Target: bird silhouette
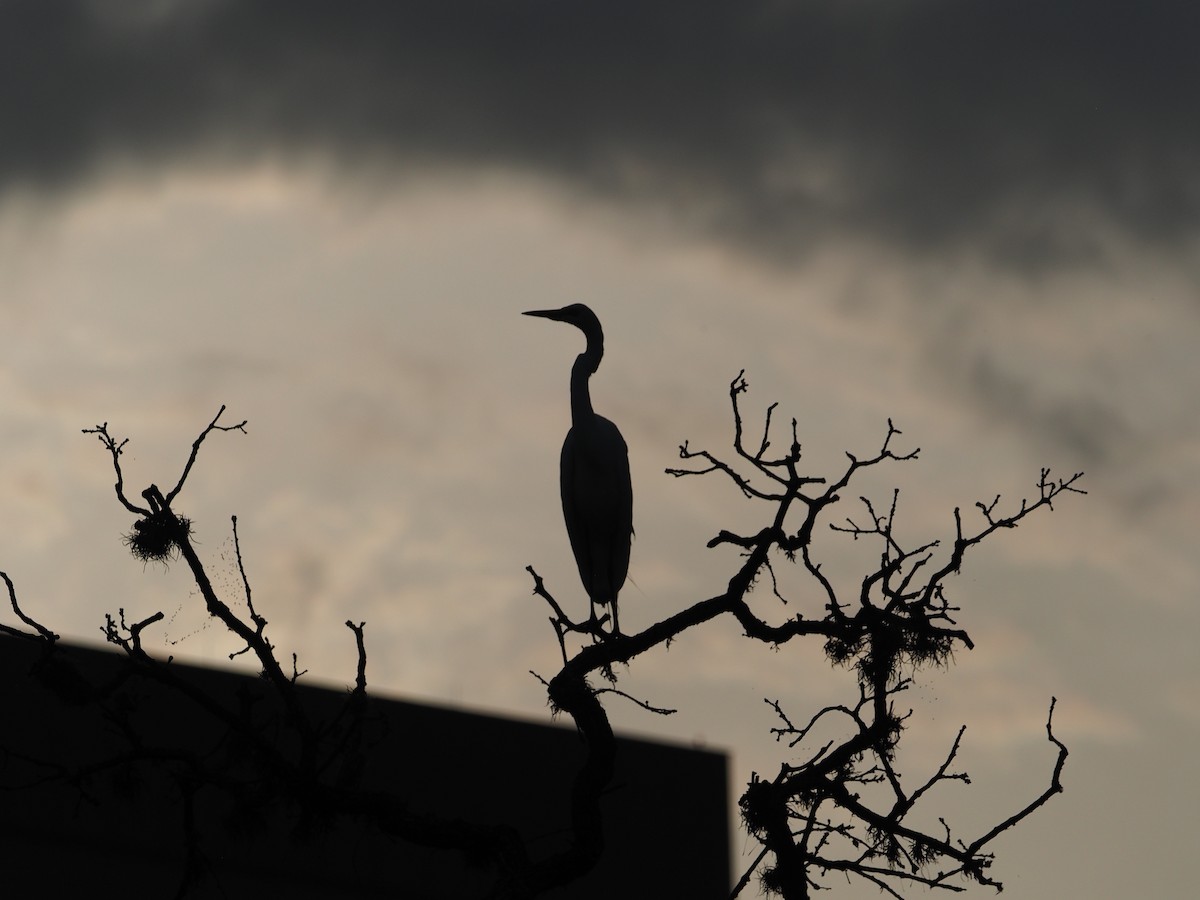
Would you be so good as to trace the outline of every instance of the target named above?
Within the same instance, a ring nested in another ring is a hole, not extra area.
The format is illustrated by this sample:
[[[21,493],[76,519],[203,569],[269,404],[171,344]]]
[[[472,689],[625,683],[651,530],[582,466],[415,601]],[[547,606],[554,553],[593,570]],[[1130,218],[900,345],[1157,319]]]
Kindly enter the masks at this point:
[[[556,310],[536,310],[523,313],[574,325],[586,335],[586,348],[574,361],[570,376],[571,426],[563,443],[560,462],[560,489],[566,528],[582,583],[590,599],[592,623],[596,623],[596,605],[610,607],[613,634],[619,634],[616,599],[628,575],[632,534],[632,489],[627,446],[616,424],[593,411],[589,388],[590,377],[599,368],[605,346],[600,320],[588,306],[576,303]]]

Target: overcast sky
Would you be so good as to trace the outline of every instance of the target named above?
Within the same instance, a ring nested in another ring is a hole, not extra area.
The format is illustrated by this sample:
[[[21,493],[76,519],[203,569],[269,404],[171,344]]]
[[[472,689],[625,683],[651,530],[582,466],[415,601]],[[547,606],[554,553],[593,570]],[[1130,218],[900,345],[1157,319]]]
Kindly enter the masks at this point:
[[[901,486],[901,515],[913,543],[952,535],[954,506],[1031,494],[1042,465],[1064,475],[1085,469],[1089,493],[990,541],[950,586],[978,647],[913,691],[913,778],[934,764],[962,722],[973,785],[940,798],[964,822],[998,821],[1040,791],[1054,759],[1042,726],[1051,694],[1059,697],[1058,732],[1071,746],[1065,794],[1000,845],[996,874],[1019,898],[1184,896],[1200,798],[1190,759],[1200,731],[1197,593],[1200,167],[1198,12],[1186,3],[874,2],[344,4],[144,1],[0,4],[0,287],[4,348],[0,369],[0,566],[15,579],[28,610],[71,639],[97,640],[105,611],[165,612],[161,651],[220,662],[232,645],[206,623],[182,569],[141,568],[120,547],[130,518],[113,500],[108,459],[80,429],[103,422],[126,437],[129,484],[173,484],[194,437],[223,402],[250,433],[214,436],[180,501],[221,586],[235,592],[228,517],[236,513],[257,601],[281,648],[295,648],[314,679],[338,685],[353,679],[353,638],[341,622],[365,619],[375,690],[546,720],[543,691],[527,670],[552,673],[558,648],[523,568],[533,563],[565,603],[581,601],[557,501],[557,452],[569,420],[566,376],[583,340],[567,326],[519,317],[520,310],[588,302],[606,325],[607,356],[592,385],[596,407],[621,426],[632,451],[637,538],[621,622],[639,628],[721,590],[739,558],[702,546],[719,528],[759,529],[768,516],[719,481],[666,477],[681,440],[719,452],[729,445],[728,382],[746,368],[748,422],[778,400],[780,422],[794,416],[814,475],[878,447],[890,415],[922,456],[862,485],[879,497]],[[634,664],[622,683],[635,694],[682,711],[668,720],[613,703],[620,728],[729,750],[735,787],[780,763],[764,695],[797,712],[855,696],[851,673],[828,672],[816,644],[769,651],[718,622]],[[853,583],[857,548],[825,537],[829,564]],[[792,604],[820,604],[797,579]],[[790,615],[761,596],[762,615]],[[750,860],[735,833],[736,868]]]

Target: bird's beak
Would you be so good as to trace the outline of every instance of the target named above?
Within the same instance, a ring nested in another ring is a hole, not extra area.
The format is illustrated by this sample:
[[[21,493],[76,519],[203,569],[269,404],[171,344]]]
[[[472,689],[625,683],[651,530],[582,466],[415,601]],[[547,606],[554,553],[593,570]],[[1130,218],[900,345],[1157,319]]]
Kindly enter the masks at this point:
[[[546,318],[558,321],[562,321],[562,310],[556,309],[554,310],[538,310],[526,311],[521,314],[525,315]]]

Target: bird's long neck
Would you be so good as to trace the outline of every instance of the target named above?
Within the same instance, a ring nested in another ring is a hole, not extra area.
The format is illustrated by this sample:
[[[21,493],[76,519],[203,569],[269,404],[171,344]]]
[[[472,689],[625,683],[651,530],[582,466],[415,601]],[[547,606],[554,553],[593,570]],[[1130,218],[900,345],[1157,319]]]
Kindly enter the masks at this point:
[[[590,335],[585,351],[577,357],[571,371],[570,387],[572,424],[577,427],[591,422],[594,416],[594,412],[590,398],[589,383],[590,376],[597,370],[603,355],[603,336]]]

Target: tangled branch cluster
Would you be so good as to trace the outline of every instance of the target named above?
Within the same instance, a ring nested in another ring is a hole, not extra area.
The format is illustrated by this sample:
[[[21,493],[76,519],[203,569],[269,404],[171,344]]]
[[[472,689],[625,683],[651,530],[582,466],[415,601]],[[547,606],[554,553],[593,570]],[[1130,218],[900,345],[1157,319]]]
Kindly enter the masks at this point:
[[[910,824],[909,815],[937,783],[968,780],[953,769],[963,731],[933,774],[916,787],[905,786],[893,763],[906,720],[894,703],[919,668],[946,663],[957,646],[973,647],[947,596],[945,580],[960,569],[969,550],[1000,529],[1011,528],[1067,491],[1079,493],[1079,474],[1058,481],[1042,470],[1037,497],[1004,514],[999,499],[977,505],[981,522],[972,531],[956,508],[953,540],[907,546],[895,532],[897,493],[884,509],[863,498],[863,515],[830,524],[825,518],[860,472],[882,464],[916,459],[920,451],[896,452],[892,441],[901,434],[890,421],[880,450],[866,458],[848,454],[848,465],[833,479],[803,475],[796,420],[782,454],[772,455],[772,405],[757,446],[747,446],[739,400],[749,388],[741,372],[731,383],[734,463],[682,444],[683,467],[666,470],[675,477],[720,474],[766,510],[767,525],[753,535],[719,531],[708,547],[737,547],[742,558],[724,590],[632,635],[602,630],[603,620],[572,621],[531,566],[534,590],[549,606],[563,666],[544,683],[553,709],[570,716],[587,742],[587,756],[571,787],[571,833],[567,847],[536,859],[514,828],[414,812],[393,795],[367,790],[358,783],[367,722],[365,623],[345,622],[356,638],[358,661],[354,686],[333,718],[315,719],[298,699],[296,656],[286,668],[266,632],[268,621],[255,609],[234,516],[233,536],[245,610],[239,613],[216,593],[191,538],[191,522],[174,508],[206,439],[216,432],[245,431],[245,422],[223,426],[224,406],[196,438],[180,477],[167,494],[150,484],[136,504],[125,493],[121,459],[126,442],[110,435],[106,423],[90,429],[111,457],[117,501],[138,518],[125,542],[141,561],[185,561],[209,614],[240,641],[236,655],[252,654],[274,699],[273,705],[227,704],[198,690],[142,646],[143,631],[163,619],[162,611],[129,623],[123,609],[107,616],[102,631],[128,663],[110,685],[85,684],[57,652],[58,635],[21,610],[12,580],[0,571],[20,626],[0,625],[3,633],[39,643],[43,650],[41,677],[71,703],[98,705],[127,738],[128,751],[69,772],[47,764],[45,777],[80,783],[92,772],[115,771],[148,757],[168,773],[184,799],[185,890],[204,870],[203,840],[190,810],[198,786],[216,786],[244,805],[268,797],[287,802],[309,820],[351,815],[389,834],[421,846],[458,849],[495,867],[494,897],[534,897],[588,873],[605,849],[600,798],[611,782],[617,745],[602,700],[607,693],[635,699],[616,688],[615,668],[713,619],[732,615],[749,637],[777,647],[804,636],[819,638],[831,663],[852,667],[859,683],[856,703],[828,706],[797,725],[778,700],[769,702],[779,721],[772,734],[793,749],[810,747],[819,724],[840,720],[850,735],[809,750],[803,763],[784,763],[772,779],[754,774],[738,803],[747,831],[761,843],[761,853],[732,892],[736,897],[757,871],[764,887],[787,898],[807,898],[830,872],[858,876],[894,896],[905,882],[956,890],[962,877],[1000,888],[989,874],[991,841],[1029,816],[1059,790],[1067,749],[1052,733],[1053,700],[1045,730],[1058,755],[1048,785],[1040,795],[984,833],[967,840],[956,837],[947,824],[936,834]],[[230,735],[221,752],[201,754],[188,747],[149,748],[118,693],[130,678],[148,678],[220,722]],[[851,594],[841,592],[824,572],[813,548],[814,531],[821,524],[853,539],[877,543],[880,560]],[[775,568],[782,561],[800,566],[817,600],[804,612],[777,619],[751,602],[752,589],[766,573],[779,597]],[[673,712],[634,700],[652,713]]]
[[[894,529],[898,492],[884,511],[863,497],[865,517],[827,524],[832,531],[879,543],[879,565],[864,576],[853,596],[843,595],[825,574],[813,548],[813,533],[861,471],[883,464],[917,459],[920,449],[900,453],[892,447],[900,432],[890,420],[880,450],[866,458],[847,453],[848,463],[835,479],[803,475],[796,419],[783,454],[772,455],[772,404],[756,447],[748,444],[739,401],[749,388],[742,371],[730,384],[735,463],[683,443],[678,453],[688,466],[666,470],[675,477],[722,474],[746,497],[763,503],[770,523],[753,535],[721,530],[707,546],[739,547],[743,560],[724,591],[633,635],[592,634],[593,642],[568,660],[563,635],[589,631],[587,624],[571,622],[534,572],[535,591],[549,602],[564,661],[563,670],[549,684],[552,702],[573,714],[582,697],[596,698],[585,677],[596,670],[612,679],[612,667],[673,639],[685,630],[726,614],[735,617],[748,636],[776,647],[806,635],[822,638],[825,655],[833,664],[853,666],[860,686],[857,704],[824,708],[802,726],[793,725],[778,701],[769,701],[783,724],[772,732],[792,748],[804,745],[818,723],[837,716],[851,725],[849,738],[819,747],[803,764],[784,763],[773,779],[754,774],[739,802],[744,825],[763,850],[734,890],[736,896],[757,871],[766,890],[790,898],[807,898],[825,874],[836,872],[857,876],[898,897],[895,886],[906,882],[959,891],[959,876],[1000,889],[988,872],[993,859],[987,849],[996,836],[1021,822],[1062,788],[1060,776],[1068,751],[1052,731],[1053,699],[1046,737],[1058,752],[1048,788],[1038,797],[992,829],[970,840],[956,839],[951,830],[931,834],[908,824],[909,814],[937,782],[966,779],[965,774],[950,772],[962,733],[932,777],[915,789],[904,786],[893,762],[907,717],[898,713],[893,700],[911,683],[903,673],[946,663],[957,646],[974,647],[969,634],[958,626],[945,587],[946,578],[960,571],[968,551],[998,530],[1012,527],[1065,492],[1084,493],[1077,485],[1082,473],[1056,481],[1042,469],[1037,498],[1004,515],[999,500],[977,504],[983,523],[969,531],[958,508],[954,511],[955,533],[948,552],[939,559],[940,540],[905,547]],[[777,622],[751,606],[750,592],[765,572],[776,586],[774,567],[780,558],[803,567],[823,613],[813,618],[800,612]],[[887,785],[888,800],[872,807],[860,797],[862,786]],[[583,729],[594,745],[606,746],[611,734]]]
[[[985,849],[998,834],[1017,824],[1062,788],[1059,777],[1067,752],[1047,721],[1047,737],[1059,751],[1049,787],[1040,797],[995,828],[970,841],[955,840],[947,825],[943,833],[930,835],[905,821],[920,799],[938,782],[967,777],[950,771],[963,732],[931,778],[914,789],[904,787],[893,763],[905,722],[893,701],[911,682],[901,673],[947,662],[956,646],[974,647],[969,635],[957,626],[945,588],[947,577],[960,571],[967,552],[997,530],[1011,527],[1064,492],[1078,492],[1080,473],[1055,482],[1047,469],[1040,473],[1037,499],[1004,516],[997,512],[1000,498],[979,506],[984,521],[976,531],[965,531],[960,509],[954,511],[955,535],[948,554],[938,563],[939,541],[904,547],[895,530],[898,491],[885,512],[863,497],[866,517],[828,525],[833,531],[876,541],[881,547],[878,566],[864,576],[854,597],[841,596],[814,556],[812,535],[820,519],[864,468],[916,459],[920,449],[900,453],[892,448],[899,432],[891,421],[878,453],[864,459],[847,452],[848,464],[836,480],[808,477],[800,473],[801,450],[793,419],[791,441],[784,455],[769,458],[772,407],[768,409],[762,439],[753,451],[746,447],[739,399],[748,386],[741,372],[729,388],[735,425],[734,448],[741,463],[770,485],[764,490],[707,452],[681,447],[681,458],[705,463],[702,467],[668,470],[679,477],[717,471],[729,476],[744,494],[774,506],[771,525],[753,537],[722,532],[709,546],[728,543],[744,548],[749,557],[730,587],[740,595],[728,599],[749,635],[778,644],[802,633],[823,636],[826,656],[835,664],[853,664],[858,676],[860,696],[854,707],[831,705],[797,728],[776,701],[771,704],[783,724],[772,732],[793,747],[802,745],[819,722],[835,715],[851,725],[849,738],[820,746],[803,764],[784,763],[772,780],[754,776],[739,802],[744,824],[774,859],[760,876],[767,889],[791,898],[807,897],[823,873],[844,872],[858,876],[899,897],[892,885],[905,881],[946,888],[960,875],[1000,888],[986,872],[993,859]],[[798,615],[778,625],[767,625],[748,610],[744,593],[777,553],[802,566],[823,598],[824,615],[817,620]],[[863,786],[883,783],[889,788],[886,805],[871,807],[861,799]]]
[[[125,542],[134,557],[144,562],[185,561],[209,614],[240,641],[230,658],[249,653],[256,659],[269,690],[269,702],[225,702],[180,677],[169,659],[158,659],[143,647],[143,632],[165,618],[161,610],[132,623],[123,608],[106,615],[102,631],[107,641],[121,649],[127,664],[107,684],[93,685],[82,678],[59,647],[59,636],[22,610],[11,578],[1,571],[13,610],[24,627],[0,625],[2,633],[41,644],[42,654],[36,676],[70,704],[94,707],[125,737],[126,750],[79,765],[39,759],[22,760],[44,774],[21,786],[27,790],[52,781],[81,787],[98,774],[120,775],[146,763],[168,778],[183,801],[184,820],[181,839],[186,854],[178,896],[186,896],[210,869],[195,799],[199,790],[223,791],[233,808],[251,816],[270,805],[294,810],[302,823],[326,823],[345,816],[417,846],[461,851],[466,859],[490,865],[496,874],[492,897],[530,898],[576,879],[593,868],[603,847],[598,799],[609,783],[615,743],[593,745],[572,792],[572,840],[565,849],[535,858],[514,826],[476,822],[430,810],[413,810],[403,796],[364,787],[359,776],[372,743],[367,734],[375,722],[367,699],[365,623],[344,623],[354,633],[358,656],[354,686],[335,715],[314,716],[302,701],[297,685],[301,674],[295,654],[286,668],[266,632],[268,621],[255,607],[234,516],[233,541],[245,612],[240,613],[218,595],[191,538],[191,521],[174,509],[204,443],[213,433],[245,431],[246,422],[223,426],[224,405],[195,440],[179,480],[166,495],[154,483],[141,492],[142,505],[127,495],[121,459],[128,440],[114,438],[105,423],[83,431],[96,436],[112,460],[117,501],[137,518]],[[137,679],[147,679],[221,724],[227,734],[217,751],[202,753],[189,746],[157,746],[122,689]],[[572,697],[573,682],[563,678],[554,693],[589,735],[608,727],[603,708],[589,688]]]

